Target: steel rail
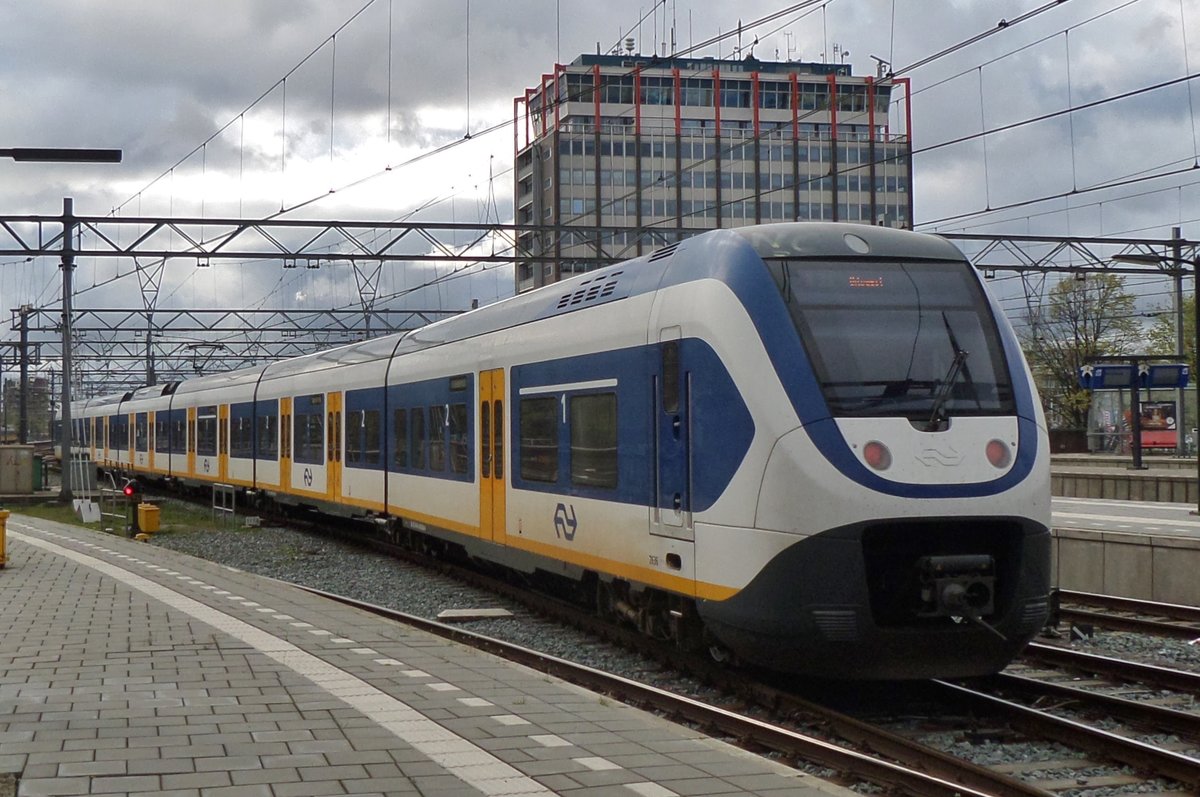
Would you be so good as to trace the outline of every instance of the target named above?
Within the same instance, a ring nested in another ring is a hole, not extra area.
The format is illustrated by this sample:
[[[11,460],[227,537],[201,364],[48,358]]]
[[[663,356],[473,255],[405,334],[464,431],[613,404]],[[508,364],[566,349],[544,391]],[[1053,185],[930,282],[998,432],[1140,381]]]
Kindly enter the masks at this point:
[[[1140,771],[1168,777],[1193,787],[1200,786],[1200,760],[1106,731],[1030,708],[959,685],[943,681],[934,681],[947,696],[1005,718],[1015,726],[1037,736],[1052,738],[1068,746],[1085,749],[1091,753],[1105,756]]]
[[[1129,723],[1177,733],[1200,741],[1200,715],[1169,708],[1148,702],[1119,697],[1076,687],[1008,673],[1001,673],[992,677],[991,682],[1000,689],[1029,696],[1053,695],[1079,704],[1096,706],[1111,715]]]
[[[1089,673],[1156,685],[1183,692],[1200,695],[1200,674],[1087,653],[1056,646],[1030,642],[1021,653],[1021,658],[1044,663],[1059,667],[1068,667]]]
[[[1060,619],[1073,623],[1085,623],[1108,629],[1185,640],[1200,639],[1200,626],[1184,625],[1141,617],[1132,617],[1065,607],[1061,607],[1058,613]]]
[[[301,585],[295,584],[299,589],[486,651],[584,687],[616,696],[625,701],[642,705],[723,733],[739,740],[853,775],[876,784],[923,797],[994,797],[998,795],[1032,795],[1050,797],[1051,793],[1031,786],[1022,790],[998,788],[982,791],[951,780],[887,761],[822,740],[626,678],[442,623]],[[997,775],[1020,785],[1015,779]]]
[[[1135,612],[1151,615],[1156,615],[1183,622],[1200,623],[1200,607],[1169,603],[1163,603],[1126,597],[1059,589],[1057,593],[1059,600],[1086,605],[1098,606],[1113,610]]]

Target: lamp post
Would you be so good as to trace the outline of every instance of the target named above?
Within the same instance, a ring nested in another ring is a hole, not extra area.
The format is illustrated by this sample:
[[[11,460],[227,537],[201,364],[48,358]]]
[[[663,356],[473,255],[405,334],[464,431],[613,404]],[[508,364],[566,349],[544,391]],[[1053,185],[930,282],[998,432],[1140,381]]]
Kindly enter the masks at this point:
[[[61,447],[61,479],[60,500],[68,503],[72,498],[69,477],[69,467],[71,460],[72,427],[70,408],[71,356],[71,304],[72,294],[71,279],[74,266],[72,239],[75,229],[72,198],[64,198],[62,253],[63,285],[62,312],[62,402],[60,443]],[[0,157],[6,157],[18,162],[73,163],[120,163],[123,156],[121,149],[67,148],[0,148]]]
[[[1137,264],[1187,266],[1192,270],[1193,282],[1193,337],[1194,355],[1200,364],[1200,259],[1182,257],[1182,243],[1176,234],[1172,253],[1159,255],[1133,253],[1116,255],[1111,258],[1114,262]],[[1193,510],[1193,514],[1200,514],[1200,438],[1193,441],[1196,446],[1197,468],[1197,490],[1198,510]],[[1196,427],[1200,431],[1200,385],[1196,385],[1198,397]],[[1179,432],[1183,431],[1183,424],[1179,422]],[[1197,375],[1192,373],[1193,382]],[[1181,405],[1179,414],[1183,415]]]

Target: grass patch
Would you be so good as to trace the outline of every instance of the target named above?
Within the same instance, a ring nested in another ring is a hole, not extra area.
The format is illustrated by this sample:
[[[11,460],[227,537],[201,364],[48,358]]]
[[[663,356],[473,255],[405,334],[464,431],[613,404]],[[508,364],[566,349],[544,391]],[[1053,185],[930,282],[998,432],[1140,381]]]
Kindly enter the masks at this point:
[[[158,533],[191,532],[210,530],[221,524],[213,522],[211,510],[173,499],[154,500],[159,509],[160,529]],[[83,523],[70,505],[66,505],[56,502],[47,502],[40,504],[24,505],[10,509],[15,513],[52,521],[93,529],[111,528],[124,535],[127,514],[122,517],[103,517],[101,523]],[[126,512],[128,506],[123,502],[119,502],[117,511]],[[104,511],[112,511],[107,506]]]

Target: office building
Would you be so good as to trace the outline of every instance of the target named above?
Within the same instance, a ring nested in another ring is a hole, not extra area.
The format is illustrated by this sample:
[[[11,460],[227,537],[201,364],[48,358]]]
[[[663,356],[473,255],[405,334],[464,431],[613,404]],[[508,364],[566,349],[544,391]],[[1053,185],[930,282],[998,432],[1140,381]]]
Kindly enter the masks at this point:
[[[702,230],[790,220],[833,220],[911,227],[911,151],[907,80],[851,75],[849,65],[703,58],[650,58],[631,55],[582,55],[568,65],[560,65],[514,101],[515,211],[517,225],[538,225],[518,233],[520,251],[534,257],[517,261],[516,290],[521,292],[609,262],[643,254]]]

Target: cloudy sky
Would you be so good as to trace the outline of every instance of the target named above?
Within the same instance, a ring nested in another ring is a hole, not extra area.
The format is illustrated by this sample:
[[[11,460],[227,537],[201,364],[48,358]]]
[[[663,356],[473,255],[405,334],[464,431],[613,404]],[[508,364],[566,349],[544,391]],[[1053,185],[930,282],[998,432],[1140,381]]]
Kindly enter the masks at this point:
[[[0,3],[0,146],[110,147],[124,152],[121,165],[45,165],[0,160],[0,216],[61,213],[63,196],[83,215],[263,217],[300,204],[285,217],[341,219],[511,220],[512,100],[554,65],[634,37],[640,51],[683,49],[744,26],[740,50],[767,59],[846,60],[857,74],[875,74],[877,55],[912,80],[916,218],[920,228],[950,231],[1166,237],[1177,223],[1188,237],[1200,239],[1195,96],[1186,76],[1200,68],[1200,0],[834,0],[793,10],[752,29],[750,23],[794,6],[769,2],[514,0],[130,0],[109,4],[76,0]],[[170,266],[165,277],[159,306],[354,306],[354,282],[335,269],[279,271],[278,264],[204,269]],[[59,303],[56,262],[0,260],[0,311]],[[406,295],[412,306],[462,307],[473,296],[486,302],[512,292],[511,267],[498,267]],[[78,264],[81,306],[140,306],[134,278],[111,280],[131,267],[111,260]],[[388,269],[380,292],[401,293],[449,270],[445,265]],[[694,54],[731,57],[740,41],[733,37]],[[450,144],[442,154],[407,162]],[[1096,103],[1067,116],[1059,111]]]

